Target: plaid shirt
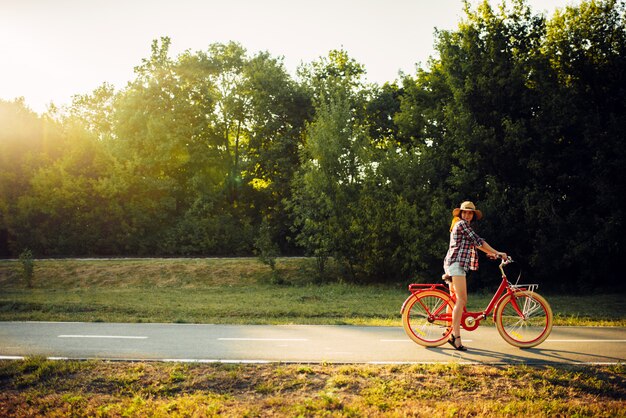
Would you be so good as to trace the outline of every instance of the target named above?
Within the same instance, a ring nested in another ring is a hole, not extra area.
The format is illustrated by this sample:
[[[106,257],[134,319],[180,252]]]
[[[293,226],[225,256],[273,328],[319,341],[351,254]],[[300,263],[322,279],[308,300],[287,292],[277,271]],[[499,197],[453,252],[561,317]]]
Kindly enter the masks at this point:
[[[484,240],[476,234],[466,221],[461,220],[454,225],[450,235],[450,241],[449,248],[444,261],[444,265],[448,267],[455,262],[459,262],[461,267],[466,270],[478,270],[478,259],[475,248],[483,245]]]

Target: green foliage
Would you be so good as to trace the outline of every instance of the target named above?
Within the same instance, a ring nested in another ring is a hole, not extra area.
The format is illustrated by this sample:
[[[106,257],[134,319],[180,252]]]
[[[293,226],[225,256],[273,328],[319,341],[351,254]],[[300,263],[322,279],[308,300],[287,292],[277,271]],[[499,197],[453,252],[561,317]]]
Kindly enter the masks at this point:
[[[354,237],[351,231],[353,212],[364,175],[363,170],[368,163],[366,153],[367,142],[361,118],[363,102],[361,96],[355,93],[354,87],[358,82],[360,75],[343,69],[350,61],[344,54],[331,54],[328,62],[323,60],[313,65],[309,75],[311,86],[316,92],[316,117],[307,130],[307,141],[302,153],[302,166],[295,179],[291,207],[295,216],[295,226],[299,231],[296,238],[298,243],[318,259],[319,273],[323,274],[326,258],[333,256],[346,261],[349,266],[353,252],[348,249]]]
[[[151,54],[135,68],[135,79],[119,92],[105,83],[90,94],[76,96],[71,106],[39,116],[25,107],[23,100],[0,101],[0,256],[16,256],[23,247],[42,255],[250,255],[256,247],[271,266],[272,253],[315,255],[321,277],[330,258],[340,263],[349,281],[405,281],[412,277],[437,277],[446,247],[450,210],[464,200],[476,201],[487,217],[476,229],[495,247],[511,253],[531,278],[559,289],[588,291],[597,287],[612,288],[624,286],[614,273],[623,255],[625,175],[621,174],[626,161],[622,127],[626,126],[626,4],[616,0],[588,1],[559,10],[551,18],[533,13],[524,0],[509,0],[495,9],[486,1],[474,7],[467,1],[466,13],[456,29],[436,32],[437,56],[414,74],[380,86],[364,83],[365,68],[340,49],[300,68],[296,80],[287,73],[281,60],[263,51],[252,56],[237,42],[211,44],[204,50],[171,57],[169,37],[153,41]],[[485,262],[471,283],[478,288],[488,286],[498,277],[494,267]]]
[[[621,204],[617,200],[625,188],[614,164],[624,164],[620,135],[614,123],[623,123],[626,108],[623,97],[624,72],[616,67],[624,64],[624,4],[614,1],[583,3],[577,8],[570,7],[547,22],[543,16],[533,15],[523,1],[516,1],[495,11],[485,1],[475,11],[468,7],[466,18],[455,31],[439,31],[437,45],[440,58],[432,61],[430,71],[420,70],[414,80],[405,79],[400,113],[396,115],[401,140],[418,149],[422,156],[420,164],[430,196],[437,202],[436,220],[449,215],[449,209],[466,199],[477,201],[487,215],[479,231],[494,247],[503,249],[516,256],[524,271],[540,281],[556,288],[559,281],[571,291],[572,277],[582,289],[619,284],[611,273],[623,250],[616,235],[623,231]],[[472,281],[479,288],[498,278],[494,269],[483,269]]]
[[[26,249],[20,253],[19,259],[22,266],[22,277],[26,284],[28,288],[33,288],[34,266],[34,262],[33,255],[31,251]]]
[[[258,258],[262,263],[268,265],[271,269],[274,273],[276,269],[276,259],[280,254],[278,246],[275,243],[272,238],[272,234],[267,219],[264,219],[260,226],[258,235],[255,241],[255,247]]]

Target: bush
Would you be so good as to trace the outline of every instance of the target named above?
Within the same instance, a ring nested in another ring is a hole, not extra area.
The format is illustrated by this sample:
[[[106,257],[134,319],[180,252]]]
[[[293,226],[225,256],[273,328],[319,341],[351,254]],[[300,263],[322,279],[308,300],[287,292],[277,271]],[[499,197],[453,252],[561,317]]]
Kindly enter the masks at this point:
[[[22,265],[22,276],[27,285],[28,289],[33,287],[34,265],[33,255],[31,251],[26,249],[20,254],[19,259]]]

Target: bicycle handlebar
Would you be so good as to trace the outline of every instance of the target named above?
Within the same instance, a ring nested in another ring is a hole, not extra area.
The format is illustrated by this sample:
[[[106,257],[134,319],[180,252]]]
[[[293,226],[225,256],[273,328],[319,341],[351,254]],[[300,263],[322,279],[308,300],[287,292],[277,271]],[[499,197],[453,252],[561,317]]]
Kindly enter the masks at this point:
[[[502,265],[506,265],[511,263],[515,261],[509,256],[508,255],[506,259],[499,257],[501,259],[501,263]]]

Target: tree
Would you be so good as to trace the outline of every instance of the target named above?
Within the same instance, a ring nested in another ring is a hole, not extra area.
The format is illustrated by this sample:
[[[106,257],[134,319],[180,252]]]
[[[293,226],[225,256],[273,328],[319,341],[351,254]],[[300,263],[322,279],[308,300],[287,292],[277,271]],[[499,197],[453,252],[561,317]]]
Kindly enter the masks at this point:
[[[365,163],[362,152],[366,137],[361,123],[363,104],[357,87],[363,72],[362,67],[348,57],[344,51],[332,51],[328,56],[299,71],[305,84],[311,90],[315,108],[315,117],[307,130],[307,139],[303,149],[301,167],[294,180],[293,195],[289,206],[294,216],[296,242],[317,258],[319,271],[323,273],[326,260],[331,256],[347,261],[348,265],[353,266],[352,258],[353,252],[347,250],[351,241],[350,229],[351,209],[356,202]]]
[[[0,100],[0,154],[0,222],[0,254],[10,255],[18,255],[22,249],[26,247],[34,249],[29,231],[22,228],[19,200],[32,193],[31,181],[38,171],[46,167],[60,156],[64,148],[60,126],[53,120],[46,117],[40,117],[25,106],[23,99],[19,99],[11,102]]]
[[[622,1],[584,1],[577,7],[569,7],[557,12],[548,23],[542,50],[549,62],[549,72],[540,86],[545,92],[539,122],[544,133],[543,137],[544,153],[538,156],[543,164],[536,164],[539,169],[537,182],[554,197],[550,203],[535,199],[530,206],[537,219],[536,242],[541,243],[534,256],[535,262],[569,281],[575,276],[577,285],[583,291],[599,286],[621,287],[624,283],[614,275],[618,260],[623,258],[625,251],[621,238],[624,231],[624,210],[620,200],[626,191],[622,169],[625,163],[623,127],[626,121],[626,24],[626,4]]]
[[[16,213],[12,225],[17,244],[31,248],[41,255],[70,255],[115,254],[118,250],[113,243],[117,234],[117,226],[110,224],[111,215],[107,210],[107,203],[98,192],[98,187],[102,179],[107,176],[110,161],[101,143],[80,127],[68,123],[63,125],[62,135],[63,155],[35,171],[29,181],[29,192],[19,197],[16,203]]]
[[[437,47],[440,53],[440,70],[444,76],[451,96],[446,101],[442,124],[446,131],[435,147],[448,157],[443,161],[449,172],[439,190],[439,194],[444,200],[444,207],[451,208],[468,199],[479,202],[490,218],[480,232],[497,248],[503,247],[520,258],[531,252],[532,233],[524,216],[520,206],[528,192],[528,181],[532,174],[529,161],[534,145],[532,138],[539,136],[532,122],[539,107],[541,94],[535,81],[541,60],[537,55],[545,29],[545,21],[542,16],[535,16],[522,1],[515,1],[510,9],[505,2],[496,13],[486,1],[473,10],[467,5],[465,19],[454,32],[440,32]],[[481,286],[483,274],[479,274],[475,281]],[[495,270],[482,269],[491,278]]]
[[[299,165],[299,150],[304,142],[304,134],[306,123],[312,118],[313,110],[311,99],[307,92],[288,75],[281,60],[273,58],[267,53],[261,52],[252,58],[244,68],[247,90],[250,94],[249,137],[245,151],[246,159],[245,164],[242,168],[242,182],[252,187],[246,189],[246,200],[249,206],[256,208],[253,216],[258,220],[261,216],[271,232],[271,239],[285,251],[294,252],[293,245],[288,242],[291,220],[288,216],[284,202],[291,197],[291,181]]]
[[[623,123],[623,68],[624,6],[612,1],[583,3],[579,7],[560,12],[548,23],[543,16],[533,15],[524,1],[513,1],[511,5],[504,2],[496,13],[486,1],[475,10],[467,6],[466,17],[457,30],[439,32],[436,46],[441,58],[431,61],[429,71],[420,70],[415,80],[405,77],[400,112],[396,116],[399,137],[419,151],[426,186],[437,203],[432,206],[439,217],[449,217],[449,208],[469,198],[479,203],[490,219],[479,231],[498,247],[506,248],[537,278],[553,285],[569,283],[574,275],[584,282],[596,271],[599,264],[608,265],[623,251],[614,234],[622,229],[621,214],[607,209],[621,206],[609,196],[619,196],[624,188],[613,169],[624,160],[616,123]],[[604,268],[599,283],[611,276]],[[480,273],[475,282],[479,286],[485,284]],[[606,247],[612,255],[597,254]],[[594,254],[599,258],[592,261],[586,254]],[[587,222],[579,222],[584,213]]]

